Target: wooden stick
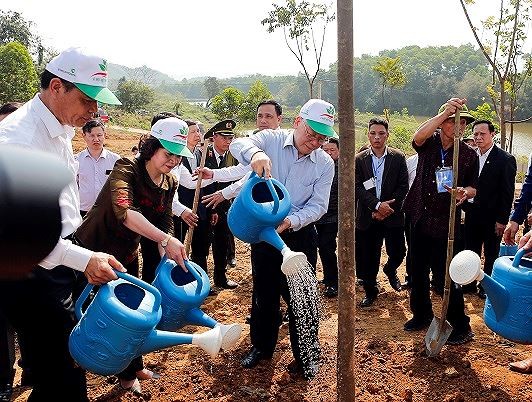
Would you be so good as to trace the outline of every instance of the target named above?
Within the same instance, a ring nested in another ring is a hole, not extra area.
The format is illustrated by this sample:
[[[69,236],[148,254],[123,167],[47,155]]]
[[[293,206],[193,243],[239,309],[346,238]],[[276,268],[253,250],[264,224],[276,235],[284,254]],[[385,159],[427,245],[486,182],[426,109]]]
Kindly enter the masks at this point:
[[[451,282],[449,271],[450,263],[453,257],[454,244],[456,205],[456,196],[458,180],[458,163],[460,139],[460,109],[457,109],[455,113],[454,141],[453,144],[453,165],[452,169],[453,173],[453,180],[451,196],[451,201],[449,213],[449,229],[445,274],[445,282],[440,325],[439,332],[442,332],[446,319],[449,302]]]
[[[196,215],[199,202],[199,197],[201,188],[202,180],[203,173],[200,171],[198,175],[194,197],[193,201],[192,212]],[[185,250],[186,254],[189,255],[194,230],[194,226],[190,226],[188,230],[185,239],[185,244],[184,242]],[[199,168],[201,169],[204,167],[207,153],[207,149],[211,139],[205,139],[203,145],[202,150],[202,154]]]

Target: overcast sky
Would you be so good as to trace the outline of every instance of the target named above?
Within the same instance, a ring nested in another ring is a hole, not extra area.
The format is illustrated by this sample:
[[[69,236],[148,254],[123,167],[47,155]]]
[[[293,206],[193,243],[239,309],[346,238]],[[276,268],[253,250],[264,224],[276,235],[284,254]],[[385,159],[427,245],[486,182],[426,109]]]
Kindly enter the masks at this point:
[[[272,7],[272,1],[282,5],[285,0],[199,0],[187,1],[157,0],[141,1],[110,0],[99,2],[81,2],[74,0],[0,0],[0,9],[20,11],[26,20],[34,21],[37,33],[44,39],[44,44],[60,51],[72,46],[81,46],[115,63],[133,67],[146,65],[176,78],[200,76],[215,76],[219,78],[260,73],[269,75],[296,74],[302,69],[287,48],[280,31],[269,35],[260,23]],[[476,44],[458,0],[380,0],[360,1],[354,0],[355,42],[355,55],[376,54],[383,49],[395,49],[408,45],[426,46]],[[336,21],[328,27],[322,65],[326,68],[337,59]],[[471,8],[473,22],[480,25],[480,19],[497,13],[498,0],[477,0],[478,5]],[[532,51],[532,42],[529,37],[527,51]],[[336,11],[336,0],[332,5]]]

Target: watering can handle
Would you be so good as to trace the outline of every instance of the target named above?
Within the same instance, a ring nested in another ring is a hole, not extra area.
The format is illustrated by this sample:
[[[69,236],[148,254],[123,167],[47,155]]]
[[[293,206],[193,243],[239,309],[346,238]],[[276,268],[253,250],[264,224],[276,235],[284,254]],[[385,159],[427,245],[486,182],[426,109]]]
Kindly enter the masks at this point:
[[[512,266],[516,268],[519,267],[521,259],[524,256],[525,252],[530,251],[523,248],[522,248],[518,250],[513,260]]]
[[[161,295],[158,289],[136,277],[126,273],[115,270],[115,274],[120,278],[136,285],[143,289],[144,289],[153,294],[155,299],[154,306],[154,311],[158,310],[161,304]],[[88,284],[85,288],[80,296],[76,302],[75,307],[75,312],[78,319],[81,319],[82,315],[82,306],[88,296],[94,285]]]
[[[272,214],[276,214],[279,208],[280,200],[274,185],[271,179],[258,178],[261,180],[265,181],[269,189],[272,196],[274,205],[273,207]],[[253,170],[252,173],[250,177],[253,177],[253,175],[258,176]]]
[[[201,289],[203,285],[203,281],[201,275],[193,264],[191,264],[188,260],[184,260],[185,266],[192,275],[196,280],[198,285],[197,288],[197,292]],[[165,253],[162,258],[161,264],[165,264],[168,259],[167,255]]]

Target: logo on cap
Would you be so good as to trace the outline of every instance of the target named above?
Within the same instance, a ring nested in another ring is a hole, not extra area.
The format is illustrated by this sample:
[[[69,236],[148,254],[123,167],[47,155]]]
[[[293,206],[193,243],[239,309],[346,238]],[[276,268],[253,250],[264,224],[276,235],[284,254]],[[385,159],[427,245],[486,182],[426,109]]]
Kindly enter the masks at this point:
[[[91,75],[91,77],[90,77],[93,81],[106,84],[108,75],[107,70],[106,72],[107,66],[107,61],[102,59],[102,63],[98,65],[101,70],[100,72],[97,72]]]
[[[329,119],[334,119],[334,115],[335,111],[334,107],[330,106],[332,107],[328,107],[326,110],[327,113],[324,113],[320,116],[324,116]]]

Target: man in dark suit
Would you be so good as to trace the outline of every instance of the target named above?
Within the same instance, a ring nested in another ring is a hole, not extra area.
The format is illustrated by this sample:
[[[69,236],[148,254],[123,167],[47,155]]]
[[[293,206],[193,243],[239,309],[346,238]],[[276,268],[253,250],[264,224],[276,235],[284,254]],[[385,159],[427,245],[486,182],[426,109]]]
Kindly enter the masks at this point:
[[[226,270],[228,259],[230,230],[227,224],[227,215],[230,205],[230,200],[225,200],[214,207],[211,221],[213,228],[212,246],[214,265],[214,286],[226,289],[233,289],[237,287],[237,283],[231,280],[226,277]],[[233,120],[225,120],[219,122],[206,132],[205,139],[212,137],[212,144],[207,149],[207,155],[205,161],[205,167],[212,169],[218,169],[236,164],[234,159],[228,151],[230,144],[234,137],[234,128],[237,123]],[[204,188],[204,194],[210,194],[222,189],[232,183],[229,182],[216,182]]]
[[[472,123],[472,130],[479,160],[479,175],[476,196],[464,204],[464,209],[466,213],[465,220],[466,248],[474,251],[480,255],[483,246],[485,259],[484,270],[487,274],[491,274],[494,262],[498,255],[500,242],[509,217],[515,190],[515,179],[517,167],[515,157],[503,150],[494,143],[495,129],[493,123],[487,120],[478,120]],[[482,298],[486,297],[484,290],[480,286],[478,295]]]
[[[401,291],[401,286],[396,272],[402,261],[406,252],[404,237],[404,215],[401,210],[404,199],[408,191],[408,174],[405,157],[401,151],[389,147],[385,144],[389,135],[387,121],[379,118],[372,118],[368,124],[368,137],[371,147],[355,155],[355,189],[357,201],[356,212],[356,254],[357,276],[362,279],[365,292],[365,296],[360,304],[361,307],[369,307],[376,300],[378,293],[377,278],[383,241],[385,242],[388,259],[383,269],[389,280],[390,284],[394,290]]]

